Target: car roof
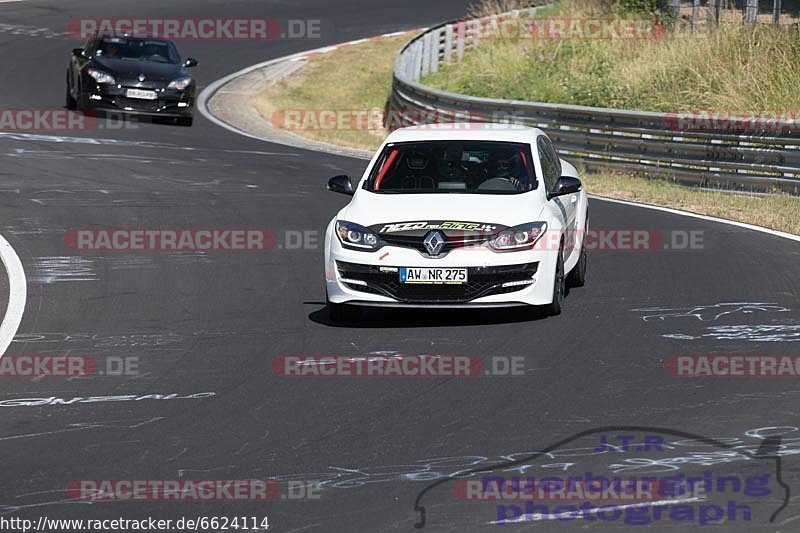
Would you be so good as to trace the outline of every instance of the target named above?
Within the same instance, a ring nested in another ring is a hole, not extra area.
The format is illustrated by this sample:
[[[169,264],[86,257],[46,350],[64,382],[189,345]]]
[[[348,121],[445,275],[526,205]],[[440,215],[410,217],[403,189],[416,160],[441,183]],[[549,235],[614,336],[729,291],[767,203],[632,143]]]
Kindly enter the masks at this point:
[[[465,141],[474,140],[525,143],[531,143],[538,134],[545,134],[538,128],[534,128],[513,124],[485,123],[441,123],[418,126],[414,126],[397,129],[388,136],[385,143],[393,143],[423,141],[461,140]]]
[[[169,39],[157,37],[155,38],[140,36],[134,36],[101,34],[93,38],[95,41],[105,43],[118,43],[123,41],[127,42],[134,41],[149,41],[155,43],[170,43],[175,44]]]

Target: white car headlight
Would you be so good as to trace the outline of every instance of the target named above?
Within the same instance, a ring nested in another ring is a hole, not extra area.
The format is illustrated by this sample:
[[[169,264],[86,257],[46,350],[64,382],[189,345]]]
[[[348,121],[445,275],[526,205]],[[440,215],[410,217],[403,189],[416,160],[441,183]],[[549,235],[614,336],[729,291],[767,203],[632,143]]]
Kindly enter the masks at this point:
[[[489,241],[489,245],[494,249],[498,251],[510,251],[532,248],[536,243],[547,230],[547,222],[540,221],[520,225],[504,230],[496,235]]]
[[[336,225],[336,233],[340,241],[344,247],[357,249],[367,251],[374,251],[380,249],[384,244],[380,237],[370,229],[354,223],[345,221],[337,220]]]
[[[185,90],[192,82],[192,77],[185,77],[174,80],[169,83],[167,88],[171,89],[175,89],[181,91]]]
[[[109,74],[105,72],[90,68],[86,72],[99,84],[115,84],[115,78]]]

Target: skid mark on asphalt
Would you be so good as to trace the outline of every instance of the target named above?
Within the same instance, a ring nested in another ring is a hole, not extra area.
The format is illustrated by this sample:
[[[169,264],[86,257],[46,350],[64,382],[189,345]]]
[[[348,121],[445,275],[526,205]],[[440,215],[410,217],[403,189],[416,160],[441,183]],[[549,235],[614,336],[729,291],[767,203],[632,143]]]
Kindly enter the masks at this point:
[[[707,332],[697,335],[693,335],[681,333],[665,334],[661,337],[676,340],[695,340],[707,338],[722,341],[769,342],[800,342],[800,324],[781,324],[773,325],[731,325],[706,327]]]
[[[47,284],[61,282],[86,281],[95,281],[98,279],[95,270],[95,265],[93,261],[83,257],[73,256],[47,256],[33,258],[33,270],[29,279],[32,282],[43,283]]]
[[[289,158],[300,157],[301,153],[285,152],[275,152],[256,150],[244,150],[198,147],[146,141],[135,141],[119,139],[80,137],[10,132],[0,132],[0,140],[8,140],[42,142],[90,145],[148,148],[163,150],[176,150],[188,152],[201,152],[252,155],[272,157],[284,157]]]
[[[725,316],[744,314],[750,314],[758,312],[788,312],[792,310],[776,303],[733,302],[735,303],[721,303],[706,305],[691,306],[680,308],[664,308],[658,307],[634,309],[631,311],[645,313],[641,318],[645,321],[662,320],[674,318],[694,318],[701,321],[716,321]]]
[[[69,343],[84,344],[96,348],[141,347],[152,347],[171,346],[182,343],[194,344],[198,338],[208,342],[214,339],[239,338],[249,335],[260,335],[261,331],[231,331],[227,330],[219,331],[203,330],[184,335],[172,332],[159,333],[127,332],[100,333],[96,332],[39,332],[19,333],[13,338],[13,342],[22,343]]]
[[[3,33],[18,36],[22,36],[39,39],[75,39],[67,32],[57,32],[48,28],[25,25],[12,24],[6,23],[0,23],[0,33]],[[14,3],[23,0],[0,0],[0,3]]]
[[[175,159],[159,157],[112,153],[84,153],[78,154],[57,150],[32,150],[17,148],[10,152],[8,152],[4,155],[11,157],[47,160],[80,160],[99,161],[132,162],[146,164],[156,163],[162,165],[185,165],[204,164],[209,162],[209,160],[200,158],[194,159]]]
[[[778,319],[787,317],[782,313],[792,313],[792,309],[775,302],[733,302],[675,308],[657,307],[634,309],[630,311],[642,313],[642,321],[658,323],[683,323],[687,326],[701,322],[722,322],[726,320],[735,320],[740,322],[747,318],[758,316],[759,322],[769,317],[763,315],[772,315],[776,318],[772,324],[757,323],[753,324],[717,324],[706,326],[698,331],[660,333],[662,338],[680,341],[690,341],[708,339],[720,341],[767,342],[785,342],[800,341],[800,323],[796,322],[773,323]]]

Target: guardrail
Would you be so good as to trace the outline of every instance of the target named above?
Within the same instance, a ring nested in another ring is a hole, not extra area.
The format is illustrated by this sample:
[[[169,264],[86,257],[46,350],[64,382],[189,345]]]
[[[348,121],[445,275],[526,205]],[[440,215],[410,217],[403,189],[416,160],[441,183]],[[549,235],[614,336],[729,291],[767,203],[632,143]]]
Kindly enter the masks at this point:
[[[681,115],[673,114],[495,99],[462,95],[429,87],[420,82],[427,74],[437,72],[441,66],[459,61],[467,49],[480,45],[480,30],[490,18],[453,21],[435,26],[410,41],[396,57],[393,75],[393,88],[387,107],[394,126],[456,121],[512,123],[541,128],[550,136],[559,152],[564,158],[593,170],[612,169],[641,172],[648,176],[668,176],[685,183],[745,190],[779,190],[795,194],[800,194],[800,124],[789,120],[773,120],[756,124],[758,131],[749,130],[744,133],[725,131],[689,131],[680,128]],[[535,8],[502,15],[501,17],[531,15]]]

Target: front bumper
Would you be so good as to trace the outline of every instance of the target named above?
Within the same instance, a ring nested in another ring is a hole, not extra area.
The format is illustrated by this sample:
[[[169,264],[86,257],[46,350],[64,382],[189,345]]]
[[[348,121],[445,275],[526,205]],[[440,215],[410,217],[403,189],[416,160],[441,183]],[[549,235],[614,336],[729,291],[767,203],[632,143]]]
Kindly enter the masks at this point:
[[[334,236],[326,241],[326,285],[329,302],[371,306],[412,307],[501,307],[517,305],[545,305],[552,301],[557,252],[537,249],[513,252],[497,253],[486,247],[453,250],[444,257],[434,259],[424,257],[414,249],[386,246],[375,252],[367,252],[345,249]],[[399,267],[423,267],[468,268],[468,280],[467,284],[447,285],[408,284],[399,283]]]
[[[85,101],[89,109],[115,111],[129,115],[159,116],[177,118],[188,118],[193,116],[194,110],[194,91],[180,91],[168,89],[151,89],[147,87],[119,85],[97,85],[87,92]],[[128,98],[126,94],[126,89],[142,89],[155,90],[157,94],[157,99],[151,100]]]

